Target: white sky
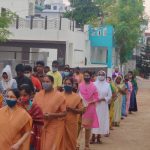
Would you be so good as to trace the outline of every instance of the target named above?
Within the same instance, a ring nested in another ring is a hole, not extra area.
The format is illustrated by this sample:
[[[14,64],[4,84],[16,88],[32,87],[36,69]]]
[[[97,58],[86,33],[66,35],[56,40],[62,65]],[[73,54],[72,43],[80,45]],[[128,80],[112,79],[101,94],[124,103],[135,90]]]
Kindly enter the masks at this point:
[[[65,4],[69,5],[69,1],[67,0],[63,0]]]

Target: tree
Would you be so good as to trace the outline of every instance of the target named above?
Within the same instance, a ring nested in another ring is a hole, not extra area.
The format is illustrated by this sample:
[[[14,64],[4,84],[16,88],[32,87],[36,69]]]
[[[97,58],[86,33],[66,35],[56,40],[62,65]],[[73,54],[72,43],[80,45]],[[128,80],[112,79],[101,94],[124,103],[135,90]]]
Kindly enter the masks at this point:
[[[125,63],[129,58],[130,54],[132,54],[133,47],[134,48],[135,48],[139,40],[139,38],[141,35],[141,26],[144,22],[143,15],[144,6],[143,8],[143,1],[141,0],[118,0],[113,6],[110,10],[109,16],[105,18],[105,23],[113,25],[115,30],[115,36],[114,34],[115,39],[115,43],[118,50],[120,54],[120,60],[121,64]]]
[[[0,18],[0,42],[2,42],[6,41],[9,35],[11,34],[9,30],[8,29],[9,25],[13,22],[14,18],[16,15],[10,11],[9,10],[6,10],[2,11]]]
[[[79,26],[80,23],[81,27],[85,24],[92,20],[95,20],[96,17],[96,20],[99,15],[99,11],[100,12],[98,7],[90,0],[70,0],[71,6],[72,6],[72,10],[68,11],[64,14],[64,16],[71,19],[76,20],[76,21]]]

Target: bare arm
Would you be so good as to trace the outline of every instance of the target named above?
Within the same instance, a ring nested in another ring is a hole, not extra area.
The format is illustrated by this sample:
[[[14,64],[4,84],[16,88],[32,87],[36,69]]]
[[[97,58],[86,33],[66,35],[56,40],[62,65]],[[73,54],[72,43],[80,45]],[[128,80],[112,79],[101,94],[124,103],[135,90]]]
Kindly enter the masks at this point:
[[[20,147],[30,135],[30,131],[26,132],[18,141],[18,142],[11,147],[11,150],[19,150],[20,148]]]
[[[44,119],[49,120],[57,119],[58,118],[62,118],[66,116],[67,114],[67,112],[65,110],[64,112],[56,113],[48,113],[44,114]]]

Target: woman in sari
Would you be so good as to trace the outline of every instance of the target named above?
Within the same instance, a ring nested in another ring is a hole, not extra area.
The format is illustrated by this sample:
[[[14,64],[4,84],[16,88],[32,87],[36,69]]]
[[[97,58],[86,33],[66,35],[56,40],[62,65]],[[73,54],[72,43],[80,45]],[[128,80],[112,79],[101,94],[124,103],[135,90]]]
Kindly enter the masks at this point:
[[[138,86],[135,78],[132,71],[129,71],[128,76],[129,74],[129,80],[132,84],[133,89],[131,93],[130,102],[129,112],[132,113],[132,111],[135,112],[138,110],[137,107],[137,102],[136,97],[138,89]]]
[[[113,130],[113,126],[114,112],[114,103],[117,97],[117,92],[116,94],[117,89],[114,83],[111,78],[112,77],[107,77],[107,81],[110,85],[112,93],[112,97],[109,105],[109,109],[110,123],[110,130]]]
[[[117,88],[117,98],[114,103],[114,111],[115,109],[114,116],[114,126],[120,126],[120,122],[122,114],[122,95],[124,95],[126,91],[125,90],[125,84],[122,82],[123,80],[122,76],[117,76],[115,80],[115,84]]]
[[[85,150],[89,150],[89,144],[91,132],[92,127],[93,128],[97,128],[99,127],[98,116],[97,118],[96,108],[96,104],[95,104],[99,99],[98,95],[98,91],[97,91],[96,87],[93,82],[89,82],[91,81],[91,75],[89,71],[85,71],[84,74],[84,80],[79,86],[79,90],[82,100],[83,98],[84,107],[86,107],[86,110],[84,114],[83,113],[82,121],[82,125],[85,129]]]
[[[31,115],[33,121],[32,128],[31,137],[31,141],[30,150],[40,150],[40,146],[41,142],[40,143],[41,138],[41,134],[42,128],[44,124],[43,114],[41,109],[37,104],[33,104],[31,99],[32,95],[32,91],[29,85],[27,84],[23,84],[20,88],[20,97],[21,95],[20,102],[22,107],[26,109],[25,110]]]
[[[63,142],[63,138],[65,126],[64,121],[65,123],[65,119],[66,113],[67,115],[66,108],[65,99],[63,95],[59,92],[53,88],[54,83],[54,79],[52,76],[46,75],[48,76],[44,76],[42,84],[43,88],[40,92],[35,95],[33,102],[39,106],[42,110],[44,115],[44,126],[42,130],[41,143],[41,150],[65,150]]]
[[[17,103],[17,99],[20,97],[19,92],[18,90],[14,89],[8,91],[6,99],[7,106],[4,107],[0,109],[0,149],[3,150],[29,150],[30,144],[30,136],[32,125],[32,120],[30,116],[23,108],[19,107]]]
[[[66,150],[76,150],[78,130],[78,114],[81,114],[83,112],[83,108],[82,101],[81,97],[77,94],[73,92],[72,93],[73,87],[73,80],[68,78],[64,80],[64,89],[63,96],[65,97],[67,109],[67,115],[65,119],[65,130],[63,138],[65,149]]]

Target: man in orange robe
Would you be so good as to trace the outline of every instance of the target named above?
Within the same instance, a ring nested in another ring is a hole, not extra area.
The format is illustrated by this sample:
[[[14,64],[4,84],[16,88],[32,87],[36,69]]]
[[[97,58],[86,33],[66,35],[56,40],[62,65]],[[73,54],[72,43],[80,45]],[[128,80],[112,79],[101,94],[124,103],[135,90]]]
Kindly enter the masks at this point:
[[[42,83],[43,89],[43,90],[36,94],[34,99],[34,103],[38,104],[38,106],[42,109],[44,116],[44,127],[42,131],[41,144],[41,150],[64,150],[62,140],[64,132],[64,117],[66,114],[66,108],[65,99],[60,92],[56,91],[53,89],[54,79],[52,76],[45,76]]]

